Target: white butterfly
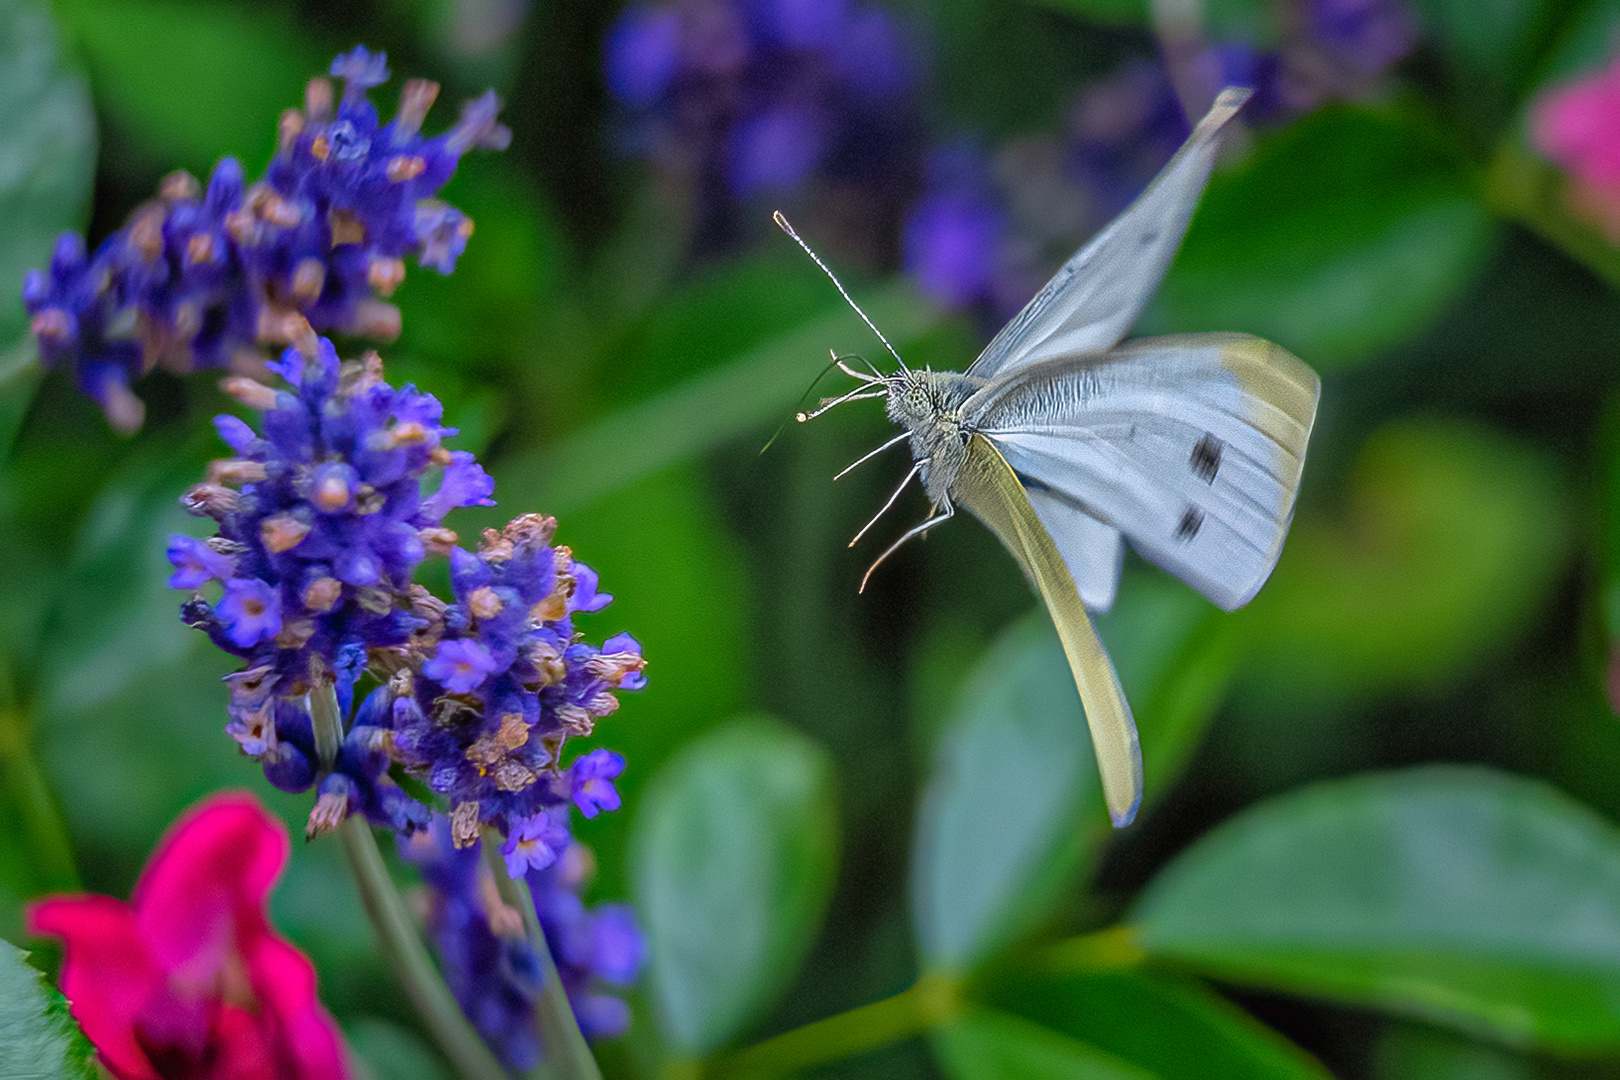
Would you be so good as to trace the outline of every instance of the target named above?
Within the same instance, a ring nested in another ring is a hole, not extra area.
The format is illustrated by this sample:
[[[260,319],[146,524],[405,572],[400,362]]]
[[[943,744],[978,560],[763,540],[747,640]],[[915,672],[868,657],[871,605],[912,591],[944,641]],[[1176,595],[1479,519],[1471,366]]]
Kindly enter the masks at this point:
[[[1143,195],[1070,259],[964,373],[901,370],[890,377],[838,365],[864,385],[799,420],[844,401],[884,396],[889,416],[907,430],[855,463],[908,439],[915,465],[878,516],[919,476],[935,511],[881,555],[950,518],[960,503],[1001,538],[1046,602],[1068,656],[1088,720],[1111,819],[1120,828],[1134,819],[1144,787],[1136,727],[1113,667],[1086,613],[1111,607],[1120,575],[1124,541],[1228,611],[1249,602],[1274,569],[1291,520],[1320,384],[1313,371],[1278,345],[1244,334],[1177,335],[1118,344],[1162,280],[1211,172],[1221,130],[1250,94],[1228,87]],[[778,224],[810,250],[778,213]]]

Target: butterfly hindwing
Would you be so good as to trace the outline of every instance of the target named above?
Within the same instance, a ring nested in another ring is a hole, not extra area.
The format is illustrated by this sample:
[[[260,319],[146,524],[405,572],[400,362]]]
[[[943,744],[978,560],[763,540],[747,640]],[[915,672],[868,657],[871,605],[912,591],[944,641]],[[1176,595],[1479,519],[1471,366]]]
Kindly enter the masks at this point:
[[[1213,334],[1148,339],[1117,349],[1101,359],[1053,360],[986,385],[962,406],[968,426],[990,441],[1028,486],[1118,529],[1145,556],[1228,610],[1245,604],[1266,580],[1277,560],[1291,518],[1319,389],[1316,374],[1281,347],[1247,335]]]
[[[965,462],[952,490],[954,497],[981,519],[1001,540],[1036,587],[1053,619],[1077,684],[1094,745],[1106,802],[1114,824],[1121,827],[1133,820],[1143,792],[1142,764],[1135,723],[1110,659],[1094,629],[1068,567],[1010,466],[986,439],[976,436],[969,437]]]

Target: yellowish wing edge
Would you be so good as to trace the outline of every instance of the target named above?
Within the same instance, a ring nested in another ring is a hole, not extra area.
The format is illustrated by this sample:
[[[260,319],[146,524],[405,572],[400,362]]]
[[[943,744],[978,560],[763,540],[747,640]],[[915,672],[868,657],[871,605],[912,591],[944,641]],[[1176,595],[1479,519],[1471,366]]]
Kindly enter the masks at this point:
[[[952,495],[981,519],[1001,540],[1037,588],[1053,620],[1073,672],[1091,734],[1108,812],[1116,828],[1130,824],[1138,810],[1144,786],[1140,747],[1134,720],[1110,659],[1089,618],[1070,571],[1035,512],[1017,476],[999,452],[982,435],[969,438],[966,461],[952,488]]]

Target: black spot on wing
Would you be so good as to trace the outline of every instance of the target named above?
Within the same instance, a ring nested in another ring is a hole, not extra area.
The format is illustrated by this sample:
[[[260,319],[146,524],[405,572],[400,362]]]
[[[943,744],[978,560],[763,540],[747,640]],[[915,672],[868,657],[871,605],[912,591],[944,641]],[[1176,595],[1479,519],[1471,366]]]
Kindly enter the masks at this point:
[[[1139,244],[1144,247],[1148,246],[1156,242],[1160,235],[1159,231],[1155,229],[1148,229],[1139,235]]]
[[[1210,433],[1206,432],[1192,450],[1189,463],[1195,475],[1209,484],[1213,483],[1220,467],[1224,446],[1224,442]]]
[[[1181,518],[1173,535],[1177,541],[1190,542],[1200,530],[1205,517],[1204,512],[1193,506],[1188,506]]]

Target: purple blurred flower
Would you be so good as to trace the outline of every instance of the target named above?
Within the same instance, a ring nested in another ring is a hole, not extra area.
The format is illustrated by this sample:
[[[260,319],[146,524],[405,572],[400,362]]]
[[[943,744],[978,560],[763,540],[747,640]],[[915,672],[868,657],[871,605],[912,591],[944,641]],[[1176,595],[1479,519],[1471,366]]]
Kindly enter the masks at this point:
[[[442,136],[423,137],[419,129],[437,94],[437,85],[417,79],[406,83],[395,119],[383,125],[365,92],[388,78],[385,57],[360,47],[336,58],[330,71],[346,83],[336,103],[328,80],[311,82],[303,110],[283,115],[278,149],[262,180],[249,185],[237,160],[222,159],[204,189],[187,173],[167,177],[157,198],[140,208],[90,256],[79,236],[63,235],[47,272],[30,271],[22,293],[44,364],[72,366],[82,390],[101,405],[114,427],[130,431],[141,425],[145,411],[129,384],[154,365],[182,372],[210,368],[258,369],[261,345],[287,343],[298,325],[389,340],[399,332],[399,312],[385,300],[404,278],[406,257],[448,274],[471,232],[470,220],[433,199],[470,148],[505,146],[510,134],[498,122],[492,93],[470,103],[457,124]]]
[[[428,926],[448,983],[464,1012],[507,1067],[521,1070],[534,1066],[542,1052],[534,1018],[534,1003],[541,989],[539,963],[523,934],[521,914],[501,904],[478,842],[460,847],[453,840],[453,825],[442,815],[436,815],[430,828],[399,844],[402,856],[420,868],[429,890]],[[544,869],[526,873],[537,916],[559,976],[583,1033],[594,1040],[622,1033],[630,1018],[622,1000],[600,991],[603,985],[630,986],[645,960],[645,944],[628,906],[611,904],[587,909],[579,896],[590,874],[591,856],[581,844],[569,841],[564,827],[556,855]]]
[[[777,200],[807,195],[809,210],[824,205],[866,215],[872,232],[889,227],[916,181],[921,132],[918,70],[900,28],[885,11],[838,0],[669,0],[657,5],[636,4],[625,11],[606,37],[603,63],[608,89],[624,108],[625,148],[652,161],[660,177],[690,200],[695,247],[708,250],[728,245],[741,229],[740,204],[767,193]]]

